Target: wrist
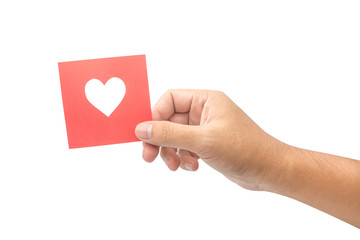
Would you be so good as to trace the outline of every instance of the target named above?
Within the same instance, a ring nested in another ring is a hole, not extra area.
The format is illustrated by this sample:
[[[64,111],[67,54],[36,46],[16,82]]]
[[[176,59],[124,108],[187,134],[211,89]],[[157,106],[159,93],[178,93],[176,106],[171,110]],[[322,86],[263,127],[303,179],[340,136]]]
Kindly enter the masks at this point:
[[[245,166],[240,168],[235,177],[229,178],[242,187],[251,190],[255,190],[272,192],[282,194],[285,192],[291,182],[292,168],[291,157],[294,150],[292,146],[286,144],[266,134],[261,137],[261,141],[257,141],[256,146],[252,149],[254,150]]]
[[[300,151],[297,148],[284,143],[274,138],[274,141],[271,145],[267,152],[267,157],[266,162],[269,162],[268,167],[267,176],[264,181],[262,181],[260,185],[260,189],[266,191],[275,193],[283,195],[287,195],[286,193],[291,189],[293,184],[294,184],[293,179],[295,172],[296,165],[294,161],[295,152]]]

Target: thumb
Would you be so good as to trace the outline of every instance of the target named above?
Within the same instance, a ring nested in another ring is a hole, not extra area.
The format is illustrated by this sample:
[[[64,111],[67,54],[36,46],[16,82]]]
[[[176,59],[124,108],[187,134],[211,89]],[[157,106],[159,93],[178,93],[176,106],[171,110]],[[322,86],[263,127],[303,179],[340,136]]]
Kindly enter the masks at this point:
[[[192,126],[175,123],[167,121],[151,121],[149,122],[145,122],[138,124],[135,130],[136,136],[141,140],[147,143],[158,146],[178,148],[188,150],[193,152],[197,152],[199,140],[200,134],[200,126]]]

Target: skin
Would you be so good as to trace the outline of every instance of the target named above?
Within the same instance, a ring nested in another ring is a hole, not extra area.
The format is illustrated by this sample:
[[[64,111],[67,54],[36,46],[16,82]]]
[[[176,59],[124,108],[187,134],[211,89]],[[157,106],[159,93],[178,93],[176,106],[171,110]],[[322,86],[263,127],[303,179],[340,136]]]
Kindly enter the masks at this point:
[[[302,149],[288,145],[276,139],[265,132],[222,92],[203,90],[170,90],[164,94],[153,108],[153,121],[141,123],[137,126],[135,132],[138,138],[143,141],[143,157],[146,162],[153,162],[159,153],[170,170],[175,171],[180,167],[190,171],[196,171],[199,166],[199,158],[226,177],[240,186],[250,190],[267,191],[283,195],[300,201],[360,228],[360,161],[318,152]]]

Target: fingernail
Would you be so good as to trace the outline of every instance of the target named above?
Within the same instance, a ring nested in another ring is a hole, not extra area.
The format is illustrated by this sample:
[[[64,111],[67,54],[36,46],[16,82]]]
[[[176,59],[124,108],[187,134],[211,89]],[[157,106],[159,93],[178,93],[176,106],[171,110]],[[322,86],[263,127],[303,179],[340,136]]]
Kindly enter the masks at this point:
[[[135,130],[135,133],[138,138],[143,139],[147,139],[151,138],[152,128],[152,124],[150,123],[141,123],[139,124],[138,124]]]
[[[185,169],[189,171],[193,171],[192,166],[193,165],[189,163],[185,163],[184,166]]]

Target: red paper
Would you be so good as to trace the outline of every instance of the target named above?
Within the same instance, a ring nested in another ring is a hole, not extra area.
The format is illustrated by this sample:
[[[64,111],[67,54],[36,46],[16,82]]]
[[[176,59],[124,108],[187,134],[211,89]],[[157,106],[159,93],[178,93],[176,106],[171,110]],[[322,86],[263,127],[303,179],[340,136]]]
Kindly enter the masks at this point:
[[[58,63],[59,69],[62,95],[69,148],[76,148],[139,141],[136,137],[134,131],[137,124],[141,122],[151,120],[151,112],[145,55],[131,56],[64,62]],[[100,92],[91,97],[90,91],[97,88]],[[109,103],[107,108],[105,107],[101,108],[101,104],[105,104]]]

